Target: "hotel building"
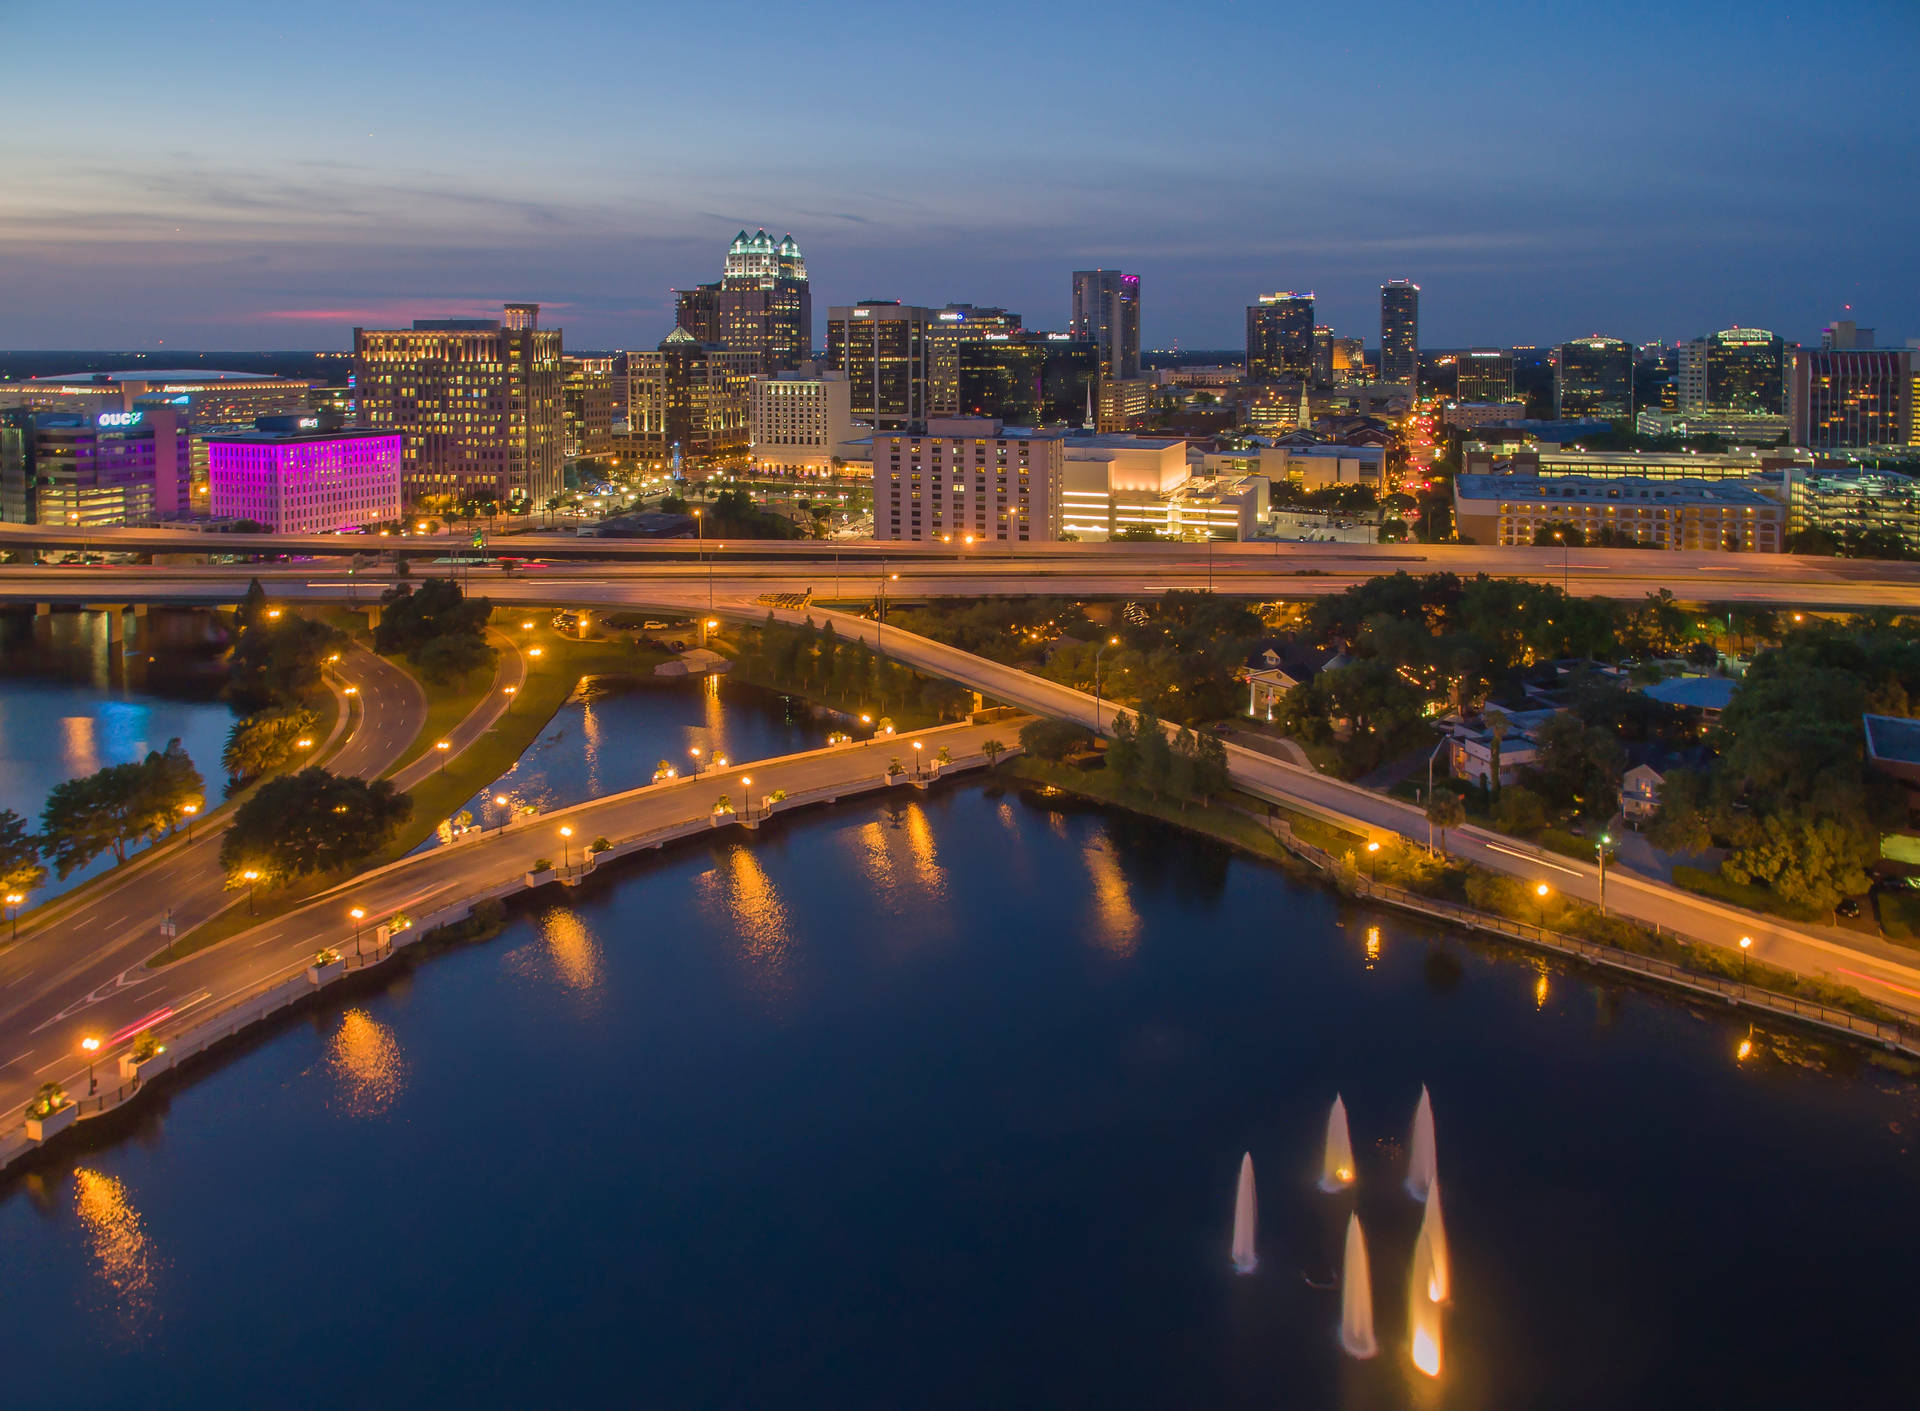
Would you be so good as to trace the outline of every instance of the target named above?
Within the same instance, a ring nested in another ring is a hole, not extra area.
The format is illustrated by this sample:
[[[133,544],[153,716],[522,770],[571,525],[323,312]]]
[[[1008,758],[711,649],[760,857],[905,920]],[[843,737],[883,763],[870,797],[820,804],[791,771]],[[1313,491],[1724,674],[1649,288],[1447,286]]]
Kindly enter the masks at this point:
[[[972,541],[1036,543],[1057,541],[1062,527],[1063,433],[1008,427],[996,418],[932,418],[923,430],[876,434],[873,439],[874,537],[879,540],[962,543]]]
[[[507,305],[502,320],[416,320],[410,330],[354,330],[355,364],[360,421],[368,429],[397,432],[403,437],[402,493],[409,504],[431,495],[459,502],[476,499],[544,505],[561,489],[564,429],[562,333],[538,328],[538,304]]]
[[[828,369],[846,374],[850,385],[851,415],[883,431],[903,430],[926,421],[930,408],[930,354],[928,330],[935,318],[932,309],[889,301],[863,301],[853,306],[833,306],[829,311],[827,358]]]
[[[252,520],[268,532],[284,534],[324,533],[396,520],[401,514],[403,439],[397,432],[321,428],[321,417],[263,417],[253,432],[215,433],[208,438],[210,511],[215,517]]]
[[[1704,480],[1603,479],[1575,476],[1552,478],[1510,474],[1485,475],[1463,474],[1455,478],[1455,524],[1461,540],[1483,545],[1530,546],[1541,529],[1568,523],[1581,530],[1590,544],[1608,531],[1666,550],[1782,552],[1787,530],[1787,507],[1752,485]]]
[[[824,371],[816,375],[793,371],[752,378],[749,385],[748,422],[751,456],[756,467],[789,473],[824,476],[835,472],[834,460],[844,458],[854,437],[871,429],[854,422],[850,410],[850,386],[844,374]]]

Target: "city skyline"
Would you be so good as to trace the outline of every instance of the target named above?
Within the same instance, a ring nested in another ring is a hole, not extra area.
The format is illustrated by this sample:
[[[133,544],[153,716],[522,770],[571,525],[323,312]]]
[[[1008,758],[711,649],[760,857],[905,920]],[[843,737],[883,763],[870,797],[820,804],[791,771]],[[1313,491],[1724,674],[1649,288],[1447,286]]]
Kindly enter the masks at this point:
[[[882,122],[874,105],[766,108],[668,65],[632,78],[631,46],[709,43],[699,16],[582,5],[537,16],[482,2],[451,29],[433,7],[346,7],[335,26],[290,33],[274,13],[208,0],[121,45],[138,12],[119,4],[15,18],[21,44],[86,48],[88,101],[74,104],[69,68],[30,66],[13,85],[12,199],[0,222],[0,252],[16,275],[0,327],[7,348],[343,348],[352,326],[483,313],[513,299],[540,301],[573,348],[652,347],[673,326],[673,290],[707,279],[736,229],[791,230],[807,254],[818,308],[876,297],[934,306],[961,300],[1021,309],[1032,327],[1065,327],[1071,271],[1104,266],[1137,271],[1149,290],[1142,346],[1236,347],[1244,309],[1261,291],[1314,288],[1322,323],[1376,341],[1378,286],[1399,276],[1421,284],[1423,346],[1550,344],[1591,334],[1670,342],[1741,322],[1808,344],[1845,306],[1892,338],[1920,332],[1920,260],[1903,234],[1920,202],[1915,158],[1901,137],[1797,82],[1796,74],[1846,73],[1849,93],[1896,91],[1920,24],[1907,5],[1853,6],[1846,26],[1799,25],[1784,5],[1620,6],[1608,30],[1501,4],[1470,17],[1389,5],[1358,44],[1345,16],[1224,11],[1170,21],[1141,5],[1103,6],[1102,22],[988,5],[974,24],[1019,34],[995,72],[1022,100],[1004,112],[918,108]],[[942,37],[930,23],[860,4],[798,12],[729,40],[737,69],[824,79],[839,64],[928,62]],[[1218,84],[1220,65],[1283,37],[1302,61],[1277,112],[1256,86]],[[476,99],[475,81],[549,88],[556,102]],[[1501,135],[1498,149],[1431,139],[1435,123]],[[1567,93],[1606,107],[1607,123],[1574,122]],[[1874,198],[1839,206],[1829,193],[1858,188]],[[1706,125],[1711,152],[1683,140]],[[1116,115],[1115,89],[1141,99]]]

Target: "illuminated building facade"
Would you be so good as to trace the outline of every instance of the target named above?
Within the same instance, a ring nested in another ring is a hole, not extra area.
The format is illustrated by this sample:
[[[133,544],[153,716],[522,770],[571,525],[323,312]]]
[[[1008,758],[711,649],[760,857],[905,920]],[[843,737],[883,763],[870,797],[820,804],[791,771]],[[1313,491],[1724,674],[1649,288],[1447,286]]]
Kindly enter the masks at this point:
[[[188,430],[175,408],[168,405],[128,411],[45,412],[17,409],[0,414],[0,516],[9,522],[96,528],[149,526],[190,514],[191,458]]]
[[[1257,303],[1246,310],[1247,350],[1247,380],[1260,384],[1286,380],[1310,381],[1314,371],[1314,294],[1279,293],[1260,296]]]
[[[595,458],[612,455],[614,447],[614,423],[617,402],[613,357],[563,358],[563,458],[569,461],[584,457]]]
[[[320,416],[262,418],[256,431],[215,433],[208,440],[210,512],[216,517],[252,520],[271,533],[324,533],[393,521],[400,517],[403,438],[395,432],[322,428]]]
[[[311,397],[319,384],[308,380],[220,370],[130,370],[36,378],[0,387],[0,406],[15,406],[38,411],[59,411],[85,415],[136,410],[136,404],[153,404],[162,400],[178,408],[181,417],[191,430],[251,424],[259,416],[303,413],[311,409]]]
[[[1459,354],[1456,359],[1456,401],[1464,403],[1501,403],[1514,401],[1514,365],[1511,353],[1499,350],[1477,349]]]
[[[562,333],[538,328],[538,305],[509,305],[501,320],[416,320],[409,330],[354,330],[359,421],[369,429],[399,432],[403,439],[402,493],[409,504],[427,497],[448,497],[455,503],[476,499],[544,505],[561,489],[564,433]]]
[[[966,304],[952,304],[932,312],[926,328],[928,377],[928,414],[934,416],[962,415],[959,367],[961,345],[968,343],[1013,341],[1022,331],[1021,316],[998,307],[984,308]]]
[[[682,457],[723,458],[745,454],[749,440],[749,386],[759,359],[753,352],[728,350],[699,344],[685,329],[675,327],[653,352],[626,353],[618,359],[616,375],[625,379],[630,445],[636,455],[663,462],[670,461],[677,450]]]
[[[1635,355],[1631,344],[1615,339],[1596,336],[1562,344],[1557,351],[1555,363],[1556,417],[1625,420],[1632,417]]]
[[[1750,416],[1785,417],[1787,409],[1787,378],[1789,363],[1784,340],[1766,329],[1735,327],[1679,345],[1676,369],[1678,409],[1684,413],[1738,413]]]
[[[1790,405],[1793,443],[1815,450],[1830,450],[1904,447],[1917,443],[1914,422],[1914,351],[1909,349],[1878,349],[1870,348],[1797,349],[1793,357]]]
[[[1381,287],[1381,363],[1378,380],[1405,385],[1417,392],[1418,374],[1418,335],[1420,287],[1408,279],[1393,279]]]
[[[676,323],[700,343],[754,356],[754,373],[768,373],[796,368],[811,356],[812,308],[809,278],[803,256],[790,233],[776,241],[762,228],[749,237],[743,229],[728,248],[721,281],[676,292]]]
[[[1096,400],[1095,386],[1099,383],[1097,346],[1062,334],[1024,331],[1005,340],[967,342],[957,347],[961,415],[995,417],[1011,425],[1082,425]]]
[[[874,537],[881,540],[966,543],[988,541],[1032,543],[1057,541],[1061,529],[1064,432],[1007,427],[996,418],[932,418],[923,431],[876,435],[873,440]]]
[[[1073,340],[1093,342],[1097,351],[1100,377],[1130,379],[1140,376],[1140,276],[1104,269],[1075,271],[1072,276],[1072,297],[1069,335]]]
[[[889,301],[863,301],[853,306],[833,306],[829,311],[827,358],[828,369],[846,374],[850,387],[852,416],[881,431],[902,430],[924,422],[929,414],[929,327],[934,321],[932,309]]]
[[[857,433],[850,409],[850,386],[844,374],[824,371],[816,375],[795,371],[751,378],[749,389],[749,436],[754,466],[791,473],[825,475],[835,470],[834,461]]]
[[[1482,545],[1531,546],[1539,530],[1571,523],[1592,543],[1606,530],[1666,550],[1782,552],[1788,523],[1786,506],[1751,485],[1722,481],[1690,480],[1663,481],[1461,474],[1455,478],[1455,525],[1462,540]]]

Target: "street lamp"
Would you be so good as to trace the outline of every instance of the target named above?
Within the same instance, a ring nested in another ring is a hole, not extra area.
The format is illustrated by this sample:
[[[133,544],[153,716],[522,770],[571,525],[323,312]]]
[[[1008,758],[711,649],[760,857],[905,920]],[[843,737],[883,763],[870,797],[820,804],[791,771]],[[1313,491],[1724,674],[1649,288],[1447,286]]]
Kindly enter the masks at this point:
[[[507,698],[506,713],[510,714],[512,709],[514,696],[517,694],[517,687],[510,685],[504,688],[504,693]]]
[[[570,841],[573,831],[570,825],[563,825],[559,831],[565,841],[564,846],[565,850],[564,855],[565,866],[570,869]]]
[[[1563,530],[1555,530],[1553,538],[1563,546],[1563,594],[1570,597],[1570,544],[1566,539]]]
[[[1096,653],[1094,730],[1097,736],[1100,729],[1101,680],[1101,658],[1108,647],[1118,644],[1119,638],[1113,635],[1097,649]]]
[[[351,908],[349,913],[355,924],[356,948],[356,955],[361,954],[361,924],[366,914],[364,908],[356,906]]]
[[[94,1072],[94,1056],[100,1046],[100,1040],[93,1036],[86,1036],[81,1042],[81,1046],[88,1056],[88,1072],[89,1096],[97,1092],[97,1085]]]
[[[689,753],[693,760],[693,770],[695,775],[698,775],[701,771],[702,766],[700,761],[701,751],[699,747],[689,747]]]
[[[199,805],[195,803],[182,804],[182,812],[186,819],[186,833],[188,845],[192,842],[193,819],[199,810]]]
[[[1368,877],[1370,884],[1373,880],[1375,875],[1374,868],[1374,857],[1379,852],[1381,845],[1377,840],[1370,840],[1367,844],[1366,850],[1368,854]]]
[[[450,742],[444,739],[436,742],[435,749],[439,752],[440,758],[439,773],[443,775],[446,759],[451,747]]]
[[[1598,908],[1601,914],[1605,916],[1605,905],[1606,851],[1612,841],[1609,833],[1603,833],[1595,844],[1599,875],[1598,886]]]
[[[1536,884],[1534,892],[1538,902],[1539,919],[1538,923],[1540,930],[1544,933],[1544,916],[1546,901],[1550,893],[1549,885],[1543,881]]]
[[[921,775],[921,768],[922,752],[924,747],[922,741],[916,740],[912,742],[912,747],[915,752],[914,778],[918,779]]]
[[[8,892],[5,897],[5,902],[11,913],[12,938],[17,941],[17,928],[19,911],[26,897],[21,892]]]
[[[249,869],[242,873],[242,879],[248,883],[249,915],[255,915],[255,885],[260,875],[257,870]]]
[[[1747,979],[1750,952],[1754,939],[1749,935],[1742,935],[1739,940],[1739,944],[1742,954],[1742,980],[1744,985]]]
[[[309,749],[313,746],[313,740],[309,737],[303,737],[296,740],[295,744],[296,748],[304,750]]]

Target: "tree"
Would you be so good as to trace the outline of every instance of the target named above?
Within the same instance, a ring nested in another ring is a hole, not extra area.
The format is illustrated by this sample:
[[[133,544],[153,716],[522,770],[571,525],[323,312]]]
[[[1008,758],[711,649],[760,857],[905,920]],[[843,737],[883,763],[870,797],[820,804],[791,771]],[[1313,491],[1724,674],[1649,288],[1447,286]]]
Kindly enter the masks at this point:
[[[998,739],[990,738],[982,742],[981,749],[983,756],[987,759],[990,768],[997,768],[997,760],[1005,751],[1005,744]]]
[[[1536,547],[1564,546],[1570,548],[1585,547],[1586,537],[1582,529],[1568,521],[1552,521],[1543,524],[1536,530],[1533,541]]]
[[[441,685],[460,680],[481,669],[493,667],[496,652],[480,636],[463,634],[433,637],[411,654],[413,660],[428,681]]]
[[[27,831],[25,820],[10,808],[0,811],[0,894],[25,894],[42,885],[46,879],[46,868],[39,863],[40,841]]]
[[[1564,713],[1552,717],[1535,730],[1536,758],[1530,774],[1547,798],[1560,806],[1591,811],[1596,804],[1605,804],[1607,817],[1611,815],[1611,802],[1617,794],[1624,755],[1612,732],[1589,726],[1572,714]]]
[[[358,777],[335,775],[317,765],[267,782],[235,812],[233,825],[223,838],[219,861],[231,880],[252,869],[271,882],[332,871],[362,860],[379,850],[411,814],[414,803],[388,780],[369,782]]]
[[[1531,837],[1546,828],[1548,820],[1545,802],[1538,794],[1522,785],[1515,785],[1501,791],[1495,806],[1495,822],[1500,831],[1522,837]]]
[[[488,598],[467,598],[453,579],[429,577],[416,588],[406,584],[396,584],[381,595],[382,618],[375,632],[375,649],[384,655],[414,654],[431,641],[444,637],[467,637],[482,641],[492,606]]]
[[[50,790],[42,815],[39,845],[43,855],[53,862],[62,879],[111,848],[117,862],[125,862],[128,845],[143,837],[156,838],[180,821],[184,805],[202,803],[205,783],[176,738],[164,752],[150,752],[144,761],[109,766],[86,777],[64,781]]]
[[[1490,739],[1490,766],[1489,785],[1491,796],[1497,803],[1501,792],[1502,742],[1511,729],[1511,720],[1504,712],[1490,710],[1485,713]]]
[[[291,707],[319,691],[324,663],[336,650],[342,635],[329,626],[286,613],[276,618],[267,615],[272,609],[254,608],[243,602],[241,626],[229,660],[229,698],[238,711],[250,713]]]
[[[223,768],[231,780],[244,784],[279,767],[292,757],[297,740],[306,736],[316,723],[314,713],[304,710],[281,710],[256,713],[240,719],[231,727],[222,759]]]
[[[1449,830],[1463,826],[1466,820],[1465,806],[1459,795],[1450,789],[1436,788],[1427,802],[1426,815],[1430,825],[1439,831],[1440,850],[1443,855],[1447,854],[1446,835]]]
[[[1058,761],[1084,747],[1092,738],[1087,730],[1070,722],[1047,719],[1037,719],[1023,726],[1020,732],[1020,741],[1023,751],[1030,756],[1049,761]]]

